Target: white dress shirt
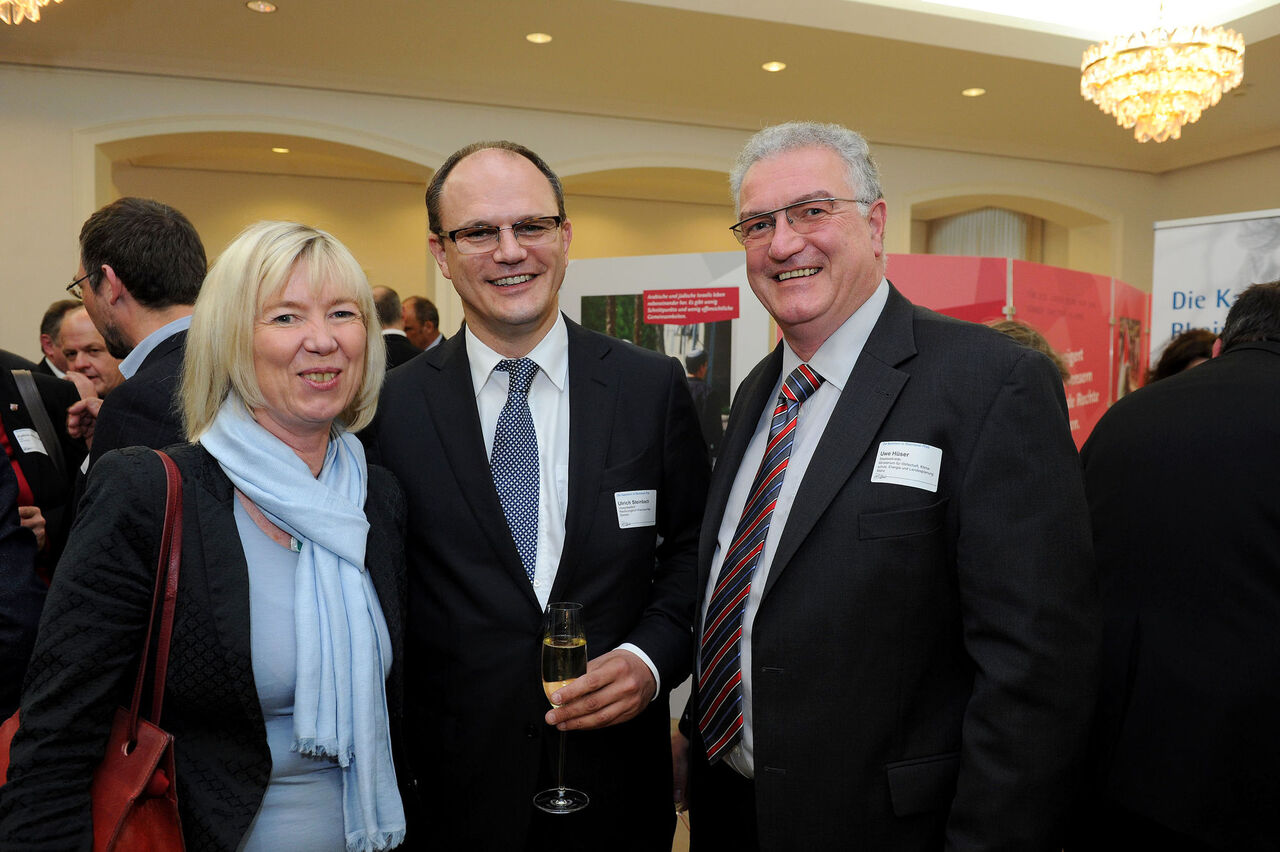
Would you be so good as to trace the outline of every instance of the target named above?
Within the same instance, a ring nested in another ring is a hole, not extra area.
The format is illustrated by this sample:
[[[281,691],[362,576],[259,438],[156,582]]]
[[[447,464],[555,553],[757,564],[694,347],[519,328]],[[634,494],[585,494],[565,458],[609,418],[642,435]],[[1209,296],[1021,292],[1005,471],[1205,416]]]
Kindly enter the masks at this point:
[[[546,610],[564,547],[567,507],[570,428],[568,369],[568,335],[563,315],[558,315],[555,323],[543,338],[527,355],[539,368],[532,381],[527,398],[538,443],[539,483],[537,541],[533,588],[540,607]],[[494,368],[506,357],[489,348],[467,328],[465,340],[485,448],[491,457],[498,418],[507,400],[510,373]],[[657,669],[647,654],[630,642],[618,647],[634,653],[645,662],[660,687]]]
[[[535,595],[541,607],[546,608],[564,544],[567,499],[570,413],[569,406],[567,329],[560,315],[555,324],[527,356],[539,366],[528,391],[528,402],[538,442],[539,486],[536,561],[533,583]],[[491,456],[498,418],[506,402],[509,384],[509,372],[494,369],[505,358],[482,342],[468,328],[465,339],[486,451]]]
[[[50,361],[48,357],[44,357],[43,361],[54,377],[61,379],[66,379],[66,373],[60,369]]]
[[[726,757],[727,763],[746,778],[754,777],[752,710],[752,627],[781,534],[788,520],[790,509],[816,448],[845,387],[848,377],[888,299],[888,282],[883,279],[876,292],[823,343],[808,362],[802,362],[784,339],[781,373],[759,419],[739,467],[723,513],[702,613],[703,621],[727,551],[740,520],[766,446],[775,403],[785,379],[800,363],[806,363],[824,379],[822,385],[800,406],[791,453],[766,536],[760,561],[754,572],[744,611],[740,651],[743,723],[742,738]]]

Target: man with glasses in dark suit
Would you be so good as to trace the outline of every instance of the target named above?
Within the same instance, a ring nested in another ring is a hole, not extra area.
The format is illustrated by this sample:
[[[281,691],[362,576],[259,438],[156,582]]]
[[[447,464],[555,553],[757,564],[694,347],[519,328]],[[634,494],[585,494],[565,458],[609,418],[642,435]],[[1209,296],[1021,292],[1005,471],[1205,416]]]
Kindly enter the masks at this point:
[[[782,331],[783,340],[739,387],[715,468],[699,548],[698,662],[689,728],[694,737],[688,789],[693,850],[860,849],[899,852],[943,850],[1057,850],[1073,762],[1083,744],[1095,687],[1099,623],[1083,488],[1060,378],[1048,359],[992,330],[913,306],[884,278],[886,206],[865,139],[838,125],[795,123],[765,129],[750,139],[731,175],[749,284]]]
[[[159,448],[185,440],[175,396],[193,306],[206,273],[206,257],[200,237],[188,219],[173,207],[148,199],[126,196],[96,211],[83,225],[80,234],[80,269],[67,291],[80,298],[112,355],[120,360],[120,371],[126,380],[102,405],[95,419],[87,404],[80,414],[85,435],[91,435],[91,463],[110,450],[135,445]]]
[[[408,498],[409,609],[406,636],[406,755],[421,800],[408,839],[425,847],[485,850],[670,850],[674,827],[670,790],[668,690],[685,678],[690,663],[695,549],[709,467],[683,370],[676,360],[582,328],[561,315],[557,304],[572,235],[559,178],[536,153],[512,142],[473,144],[453,154],[437,171],[427,191],[431,252],[463,302],[465,330],[406,364],[389,377],[373,428],[374,455],[398,475]],[[539,675],[543,609],[558,600],[582,603],[590,658],[585,675],[552,693],[552,712]],[[568,815],[546,815],[532,804],[535,793],[554,786],[559,731],[567,728],[566,780],[591,797],[586,808]]]

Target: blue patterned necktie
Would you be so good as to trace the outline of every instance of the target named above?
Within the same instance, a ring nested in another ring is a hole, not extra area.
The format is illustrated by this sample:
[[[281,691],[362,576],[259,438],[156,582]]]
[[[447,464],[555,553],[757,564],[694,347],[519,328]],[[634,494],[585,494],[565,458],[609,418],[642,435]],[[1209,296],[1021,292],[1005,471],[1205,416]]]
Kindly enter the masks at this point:
[[[524,358],[517,360],[501,360],[494,369],[510,373],[507,399],[497,421],[490,461],[492,477],[506,520],[528,578],[532,582],[535,576],[539,501],[539,473],[537,437],[528,403],[528,391],[539,367],[532,359]]]
[[[770,522],[789,461],[800,405],[820,386],[824,379],[803,363],[786,377],[773,413],[767,445],[735,533],[724,560],[707,611],[699,652],[699,683],[698,722],[709,762],[713,763],[740,740],[743,721],[740,652],[743,616],[753,574],[761,559]]]

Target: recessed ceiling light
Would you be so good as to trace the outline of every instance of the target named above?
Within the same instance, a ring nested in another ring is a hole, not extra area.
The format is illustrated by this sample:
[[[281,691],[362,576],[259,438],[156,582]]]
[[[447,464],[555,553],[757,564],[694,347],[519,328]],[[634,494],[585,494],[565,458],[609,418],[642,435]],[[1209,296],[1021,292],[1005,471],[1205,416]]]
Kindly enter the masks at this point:
[[[287,147],[280,147],[272,147],[271,149],[273,153],[281,154],[285,154],[290,153],[290,149]]]
[[[261,13],[271,13],[277,11],[277,6],[273,3],[266,0],[248,0],[245,5],[250,10]]]
[[[966,97],[979,97],[986,94],[986,89],[979,87],[972,87],[962,90],[961,94]]]
[[[541,32],[533,32],[527,34],[525,37],[527,41],[536,44],[545,44],[552,41],[552,36],[549,34]]]
[[[786,63],[778,61],[770,61],[763,64],[761,67],[768,72],[778,72],[783,70],[787,67]]]

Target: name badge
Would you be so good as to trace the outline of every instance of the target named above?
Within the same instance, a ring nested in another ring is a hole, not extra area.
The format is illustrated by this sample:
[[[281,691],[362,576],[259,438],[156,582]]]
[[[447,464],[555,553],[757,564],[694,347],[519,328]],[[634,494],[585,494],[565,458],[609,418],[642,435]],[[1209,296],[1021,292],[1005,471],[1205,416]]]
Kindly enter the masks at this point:
[[[38,433],[34,429],[28,428],[20,428],[14,430],[14,435],[23,453],[28,453],[39,452],[48,456],[49,454]]]
[[[652,526],[656,525],[656,513],[657,493],[655,489],[615,492],[615,504],[620,529],[626,529],[638,527]]]
[[[910,442],[882,442],[879,446],[877,459],[870,478],[873,483],[886,483],[908,486],[936,493],[937,489],[942,457],[941,449],[930,445]]]

